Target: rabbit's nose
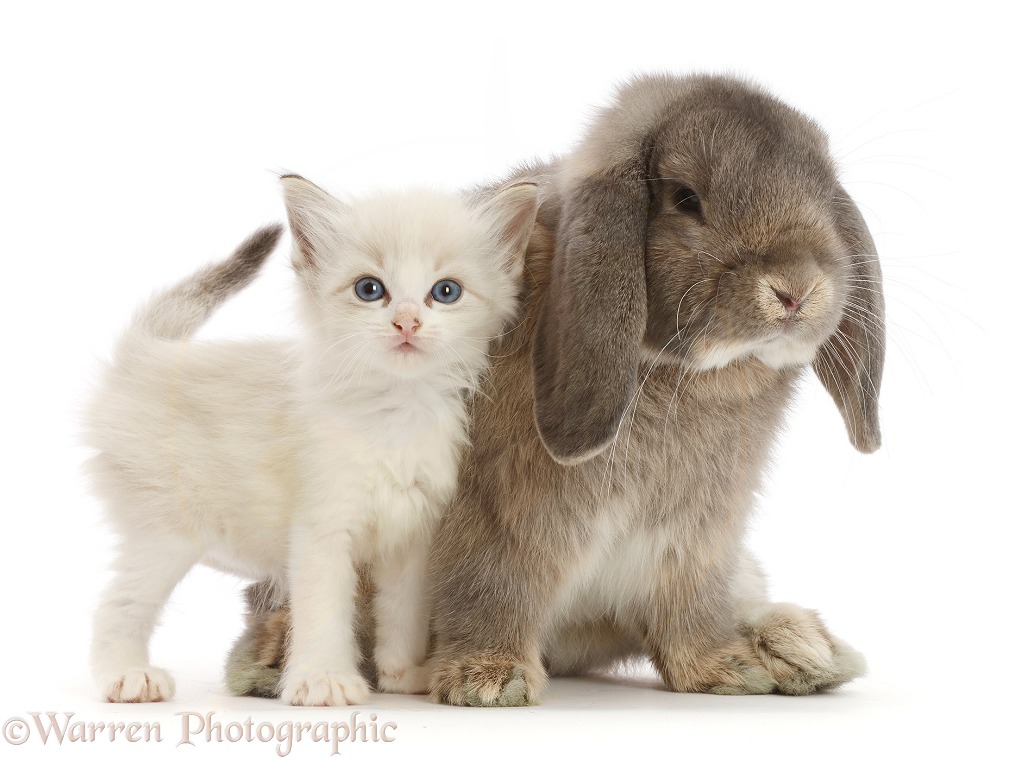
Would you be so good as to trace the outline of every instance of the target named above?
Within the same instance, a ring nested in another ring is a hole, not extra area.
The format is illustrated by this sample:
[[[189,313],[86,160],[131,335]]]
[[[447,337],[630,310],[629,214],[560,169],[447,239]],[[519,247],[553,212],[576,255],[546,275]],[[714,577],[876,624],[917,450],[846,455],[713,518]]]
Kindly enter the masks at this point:
[[[783,306],[788,315],[792,316],[796,314],[804,300],[803,298],[798,298],[786,292],[772,287],[773,292]]]

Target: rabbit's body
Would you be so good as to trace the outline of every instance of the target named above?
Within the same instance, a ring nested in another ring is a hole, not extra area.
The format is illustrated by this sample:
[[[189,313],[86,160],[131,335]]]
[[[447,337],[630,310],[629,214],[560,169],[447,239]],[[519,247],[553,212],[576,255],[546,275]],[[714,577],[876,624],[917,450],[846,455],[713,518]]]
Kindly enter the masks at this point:
[[[870,451],[880,443],[875,401],[882,369],[883,333],[879,269],[865,224],[837,181],[824,136],[812,122],[756,88],[722,77],[648,77],[626,85],[569,158],[527,170],[546,194],[527,262],[527,318],[504,347],[488,378],[489,399],[474,400],[470,458],[432,551],[437,639],[432,696],[454,704],[522,704],[535,700],[545,681],[543,663],[555,672],[579,672],[633,652],[648,655],[672,690],[728,693],[805,692],[837,685],[861,672],[861,658],[831,638],[814,615],[787,605],[766,609],[757,572],[743,545],[745,528],[770,448],[797,379],[811,362],[839,404],[856,447]]]
[[[876,251],[855,205],[838,184],[824,135],[811,121],[753,86],[725,77],[644,77],[625,86],[569,157],[521,170],[506,180],[538,183],[543,200],[525,264],[524,320],[507,337],[471,410],[470,442],[454,501],[443,516],[431,553],[436,641],[431,695],[438,701],[466,705],[520,705],[536,701],[548,671],[576,675],[638,653],[649,657],[671,690],[725,693],[808,693],[841,685],[864,671],[862,657],[830,635],[813,611],[768,603],[760,573],[744,545],[745,528],[769,452],[796,382],[810,363],[840,408],[853,444],[863,452],[878,448],[880,437],[876,405],[883,362],[883,305]]]

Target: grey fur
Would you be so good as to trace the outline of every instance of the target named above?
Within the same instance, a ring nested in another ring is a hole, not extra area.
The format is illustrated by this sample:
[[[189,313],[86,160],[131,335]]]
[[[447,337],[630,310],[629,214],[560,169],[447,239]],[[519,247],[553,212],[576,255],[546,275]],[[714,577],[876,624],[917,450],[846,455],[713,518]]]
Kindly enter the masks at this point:
[[[233,695],[260,697],[274,699],[280,697],[280,682],[282,675],[282,664],[279,660],[271,664],[264,663],[259,654],[261,643],[261,630],[249,626],[235,643],[228,656],[225,664],[224,679],[227,690]]]
[[[431,559],[436,637],[432,698],[461,706],[534,704],[551,673],[580,674],[641,654],[650,657],[669,689],[730,694],[779,692],[803,694],[834,688],[865,672],[862,656],[830,635],[813,611],[767,603],[756,567],[743,545],[744,530],[775,433],[804,366],[811,361],[845,419],[851,441],[862,452],[879,447],[878,400],[885,341],[880,270],[871,238],[857,209],[839,184],[824,135],[813,122],[750,83],[717,76],[650,76],[628,82],[569,157],[523,168],[505,181],[533,181],[544,198],[525,264],[525,320],[503,340],[483,389],[471,403],[471,441],[455,500],[442,519]],[[801,304],[793,315],[783,310],[782,297]],[[701,202],[698,212],[685,188],[692,188]],[[745,344],[758,347],[733,356]]]
[[[541,657],[553,672],[583,672],[631,654],[648,654],[671,690],[725,693],[805,692],[835,687],[863,670],[860,660],[805,614],[780,621],[759,613],[756,624],[830,655],[826,668],[765,668],[764,637],[747,635],[732,585],[744,566],[743,532],[769,449],[802,366],[742,358],[703,372],[695,368],[715,345],[763,340],[772,327],[758,311],[758,282],[776,282],[804,301],[791,334],[803,345],[821,345],[814,363],[845,417],[853,444],[867,452],[880,444],[876,404],[884,352],[883,304],[875,249],[858,212],[838,183],[824,135],[813,122],[756,87],[727,77],[657,77],[638,78],[620,90],[615,105],[603,111],[571,157],[520,174],[546,189],[538,248],[529,249],[527,321],[503,346],[487,383],[492,399],[474,400],[471,451],[455,504],[445,516],[432,558],[438,640],[433,697],[460,704],[496,703],[520,672],[533,702],[545,681]],[[699,195],[701,213],[684,213],[675,207],[682,186]],[[640,577],[605,580],[608,565],[628,565]],[[640,541],[652,555],[634,556]]]
[[[172,287],[161,296],[150,301],[145,309],[137,314],[127,335],[129,339],[141,336],[171,340],[185,340],[192,336],[207,320],[215,309],[228,298],[241,290],[252,281],[275,248],[284,228],[276,223],[258,230],[236,248],[227,259],[203,269],[188,279]]]
[[[286,650],[289,631],[286,624],[288,612],[286,597],[281,585],[270,581],[250,584],[245,590],[244,596],[247,609],[247,627],[244,635],[236,642],[228,655],[224,670],[227,689],[235,695],[274,698],[279,696],[283,662],[283,655]],[[276,624],[277,614],[284,615],[284,624],[275,636],[271,636],[271,627]]]

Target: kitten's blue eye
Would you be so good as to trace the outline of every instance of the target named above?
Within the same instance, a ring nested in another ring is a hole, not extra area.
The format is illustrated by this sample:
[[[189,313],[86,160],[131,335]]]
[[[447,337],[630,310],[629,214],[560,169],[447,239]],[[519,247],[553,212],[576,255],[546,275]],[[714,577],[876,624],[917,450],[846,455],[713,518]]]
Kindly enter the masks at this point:
[[[384,298],[386,291],[382,282],[372,277],[364,277],[357,281],[354,288],[356,294],[361,300],[371,302]]]
[[[462,292],[460,285],[455,281],[447,279],[443,279],[434,284],[431,290],[431,297],[436,301],[447,304],[453,303],[458,300]]]

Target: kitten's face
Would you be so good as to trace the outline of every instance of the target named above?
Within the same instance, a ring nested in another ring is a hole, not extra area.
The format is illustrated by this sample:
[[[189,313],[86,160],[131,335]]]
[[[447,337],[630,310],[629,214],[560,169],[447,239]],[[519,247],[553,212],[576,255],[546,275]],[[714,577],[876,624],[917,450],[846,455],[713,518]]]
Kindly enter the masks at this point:
[[[471,209],[451,195],[426,190],[375,196],[348,206],[338,203],[320,234],[298,235],[296,220],[292,218],[298,251],[295,264],[303,284],[303,301],[317,357],[321,385],[355,386],[382,377],[439,379],[450,385],[472,385],[487,365],[490,342],[504,330],[516,307],[518,269],[496,217],[482,209]],[[303,199],[300,209],[307,209],[313,199]],[[528,206],[534,219],[534,191]]]

